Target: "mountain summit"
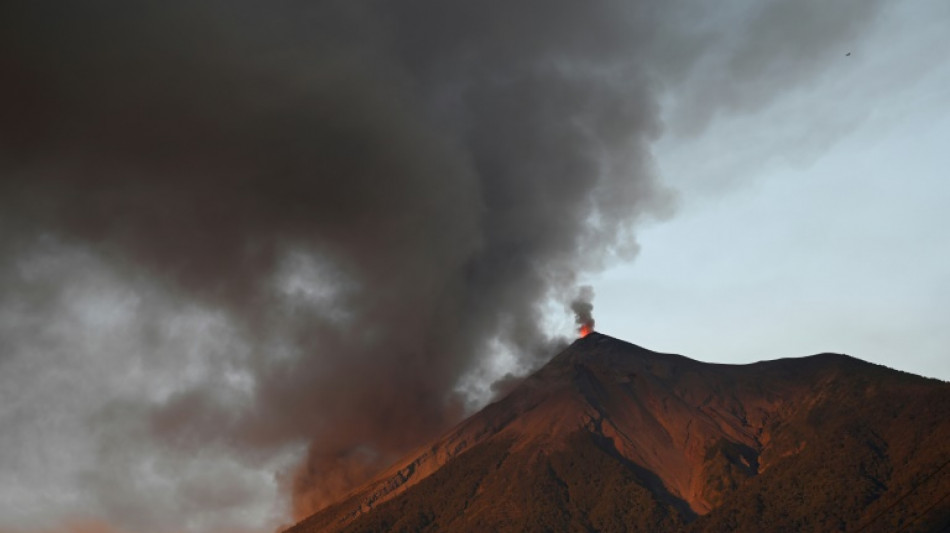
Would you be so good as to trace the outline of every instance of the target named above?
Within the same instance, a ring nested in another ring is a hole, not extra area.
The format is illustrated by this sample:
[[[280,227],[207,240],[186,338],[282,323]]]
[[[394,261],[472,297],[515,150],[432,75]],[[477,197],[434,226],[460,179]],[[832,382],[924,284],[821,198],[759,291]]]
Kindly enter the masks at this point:
[[[877,366],[839,353],[740,365],[708,364],[677,355],[659,353],[595,332],[575,342],[499,401],[490,405],[353,492],[290,529],[286,533],[394,531],[944,531],[950,521],[950,384]]]

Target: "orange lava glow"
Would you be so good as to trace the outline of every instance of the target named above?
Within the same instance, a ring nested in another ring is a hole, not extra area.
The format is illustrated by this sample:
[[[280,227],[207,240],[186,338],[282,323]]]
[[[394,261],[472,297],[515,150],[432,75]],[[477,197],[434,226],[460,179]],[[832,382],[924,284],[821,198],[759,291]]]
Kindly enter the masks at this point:
[[[581,338],[585,337],[593,331],[593,327],[589,325],[585,324],[580,326],[579,331],[578,329],[579,337]]]

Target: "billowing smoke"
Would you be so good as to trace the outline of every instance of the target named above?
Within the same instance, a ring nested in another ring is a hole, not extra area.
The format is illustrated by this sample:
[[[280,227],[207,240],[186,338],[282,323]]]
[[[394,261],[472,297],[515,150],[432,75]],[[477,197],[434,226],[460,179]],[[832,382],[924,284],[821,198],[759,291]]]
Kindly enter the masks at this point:
[[[0,151],[0,299],[0,359],[4,404],[0,472],[13,472],[25,489],[8,494],[15,525],[33,525],[30,505],[141,532],[238,530],[236,525],[280,515],[279,503],[261,498],[283,486],[294,488],[297,515],[312,511],[462,416],[455,386],[493,346],[503,346],[530,367],[549,355],[553,339],[541,327],[546,302],[568,303],[580,272],[597,270],[613,255],[628,256],[637,249],[632,230],[640,218],[668,213],[671,196],[651,174],[650,143],[661,133],[657,87],[686,79],[711,44],[735,39],[689,21],[685,10],[651,2],[550,0],[469,2],[411,1],[139,2],[105,1],[5,4],[0,10]],[[730,48],[736,77],[717,76],[719,93],[762,72],[743,55],[760,41]],[[589,299],[581,290],[578,324],[593,326]],[[854,18],[847,2],[827,8],[829,16]],[[822,24],[808,43],[840,39]],[[310,451],[299,469],[286,464],[304,445]],[[714,114],[721,101],[709,100],[703,116]],[[796,18],[803,28],[826,15]],[[259,473],[289,471],[279,480]]]
[[[590,285],[580,286],[577,297],[571,301],[570,308],[575,315],[574,319],[577,326],[578,332],[581,337],[585,336],[594,330],[595,321],[592,314],[593,310],[593,300],[594,294],[593,289]]]

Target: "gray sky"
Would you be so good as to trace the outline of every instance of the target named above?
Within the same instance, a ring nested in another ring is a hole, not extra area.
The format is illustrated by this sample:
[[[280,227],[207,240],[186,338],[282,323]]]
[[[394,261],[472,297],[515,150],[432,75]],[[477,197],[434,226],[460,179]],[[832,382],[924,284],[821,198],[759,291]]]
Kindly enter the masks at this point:
[[[505,374],[537,368],[589,318],[591,295],[597,330],[649,347],[710,361],[738,363],[834,350],[918,374],[949,379],[947,299],[950,291],[949,227],[950,61],[944,52],[950,5],[941,0],[894,2],[860,0],[597,2],[553,1],[447,3],[439,0],[257,3],[111,2],[0,6],[0,68],[12,82],[1,85],[0,132],[0,518],[0,533],[263,533],[330,500],[511,385]]]
[[[940,2],[901,2],[887,6],[866,38],[825,49],[819,59],[830,67],[810,85],[784,95],[761,110],[716,118],[702,135],[686,138],[669,131],[654,147],[662,178],[680,192],[677,216],[640,230],[641,253],[636,260],[591,278],[597,294],[595,312],[600,330],[660,350],[676,352],[707,361],[740,363],[830,351],[841,352],[901,370],[950,381],[950,179],[950,61],[944,45],[948,6]]]

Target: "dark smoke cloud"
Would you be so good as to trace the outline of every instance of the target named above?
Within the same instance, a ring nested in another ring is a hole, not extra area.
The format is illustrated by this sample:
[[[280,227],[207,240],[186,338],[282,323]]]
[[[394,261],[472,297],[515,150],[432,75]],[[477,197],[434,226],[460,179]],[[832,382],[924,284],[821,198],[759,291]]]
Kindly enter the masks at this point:
[[[671,197],[651,173],[650,144],[661,133],[657,88],[687,78],[721,34],[691,20],[682,4],[608,1],[446,2],[430,1],[131,2],[107,1],[5,4],[0,10],[0,144],[0,253],[15,260],[3,266],[2,363],[12,368],[30,352],[50,353],[50,367],[23,366],[22,375],[37,379],[59,362],[88,356],[98,372],[151,376],[145,396],[126,390],[104,399],[84,390],[96,444],[84,481],[94,500],[89,511],[141,532],[178,528],[169,516],[198,516],[182,495],[143,504],[130,501],[127,474],[140,456],[161,456],[171,472],[194,472],[197,454],[210,451],[235,461],[187,486],[209,499],[208,480],[222,484],[294,443],[309,443],[308,459],[291,480],[298,514],[314,509],[461,416],[455,386],[492,346],[502,345],[533,366],[558,342],[541,328],[544,303],[570,299],[578,273],[599,269],[609,257],[635,252],[634,223],[670,210]],[[741,49],[731,62],[735,85],[759,73],[758,56]],[[238,508],[256,493],[249,487],[225,501],[207,500],[205,509]],[[573,310],[592,325],[589,293]],[[104,320],[122,334],[95,338]],[[735,102],[713,95],[706,113]],[[754,32],[760,46],[771,46],[764,26]],[[821,26],[811,42],[837,40]],[[76,342],[67,332],[84,335],[74,351],[59,348]],[[188,530],[213,527],[196,518]],[[778,24],[765,9],[762,25]]]
[[[593,300],[594,296],[593,287],[584,285],[580,287],[577,296],[570,304],[570,308],[575,315],[574,319],[580,333],[594,331],[595,322],[593,316]]]

